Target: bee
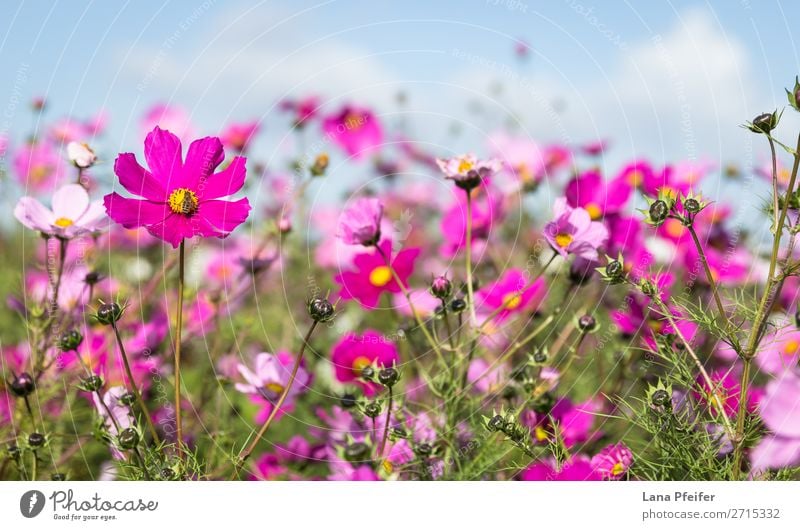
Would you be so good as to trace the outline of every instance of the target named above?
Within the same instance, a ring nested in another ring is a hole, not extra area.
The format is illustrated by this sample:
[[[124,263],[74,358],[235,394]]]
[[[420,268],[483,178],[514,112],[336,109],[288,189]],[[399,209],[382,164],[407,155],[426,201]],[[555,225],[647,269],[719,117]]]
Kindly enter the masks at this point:
[[[180,212],[185,215],[191,214],[195,211],[196,207],[194,199],[190,193],[185,193],[181,201],[180,206]]]

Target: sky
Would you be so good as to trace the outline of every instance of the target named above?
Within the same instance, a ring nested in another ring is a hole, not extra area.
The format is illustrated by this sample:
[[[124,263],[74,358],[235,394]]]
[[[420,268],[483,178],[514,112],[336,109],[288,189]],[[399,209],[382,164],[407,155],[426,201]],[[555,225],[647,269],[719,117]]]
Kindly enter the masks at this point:
[[[5,1],[0,27],[0,64],[5,74],[0,90],[0,133],[18,139],[42,124],[33,118],[25,105],[32,95],[47,95],[47,120],[65,116],[88,118],[103,107],[109,114],[109,131],[102,147],[108,151],[135,150],[142,140],[140,117],[150,105],[160,102],[180,105],[190,113],[197,132],[211,135],[233,120],[260,118],[267,132],[257,141],[266,158],[278,157],[285,145],[286,119],[276,109],[283,99],[320,93],[328,110],[350,101],[372,105],[384,121],[406,121],[412,135],[439,153],[464,149],[480,152],[497,129],[503,125],[543,142],[579,143],[608,138],[614,148],[608,164],[643,155],[656,161],[707,160],[720,166],[732,160],[745,165],[763,164],[762,146],[738,125],[758,114],[785,105],[784,87],[790,87],[800,68],[792,21],[800,20],[800,3],[787,1],[616,1],[612,2],[511,0],[263,2],[185,1]],[[525,62],[514,55],[514,47],[524,39],[532,50]],[[800,123],[787,112],[787,129]],[[408,97],[404,107],[396,102],[399,91]]]

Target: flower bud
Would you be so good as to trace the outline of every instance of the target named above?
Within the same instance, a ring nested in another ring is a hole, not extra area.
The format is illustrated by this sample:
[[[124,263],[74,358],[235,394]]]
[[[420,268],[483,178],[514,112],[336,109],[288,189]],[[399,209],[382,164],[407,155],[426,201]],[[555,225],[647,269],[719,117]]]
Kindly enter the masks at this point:
[[[595,331],[597,328],[597,322],[595,318],[591,315],[582,315],[578,320],[578,327],[581,332],[588,333]]]
[[[328,168],[329,162],[329,156],[325,153],[320,153],[315,159],[313,164],[310,169],[311,175],[315,177],[323,176]]]
[[[605,268],[605,273],[608,278],[613,279],[617,279],[621,278],[624,273],[624,268],[621,262],[617,260],[613,260],[608,263]]]
[[[97,158],[93,150],[85,143],[82,143],[73,141],[68,143],[67,148],[67,157],[74,166],[80,169],[86,169],[94,165],[97,159]]]
[[[98,309],[95,316],[96,320],[103,325],[114,325],[121,317],[124,310],[117,303],[111,302],[113,303],[103,303]]]
[[[422,456],[429,456],[433,452],[433,448],[431,444],[427,443],[420,443],[414,447],[414,451],[417,455]]]
[[[42,446],[46,443],[46,438],[43,434],[36,432],[30,434],[28,438],[28,442],[29,446],[33,448],[37,448]]]
[[[362,442],[355,442],[348,445],[344,448],[344,458],[349,462],[363,462],[367,460],[370,451],[368,446]]]
[[[19,447],[15,444],[9,444],[6,449],[6,453],[9,458],[13,460],[15,460],[19,459],[20,455],[21,455]]]
[[[364,413],[367,417],[374,418],[378,417],[381,413],[382,408],[380,404],[376,402],[368,402],[364,407]]]
[[[160,470],[160,478],[163,480],[170,480],[174,479],[176,475],[174,470],[170,468],[166,467]]]
[[[652,393],[651,398],[651,402],[653,406],[660,407],[671,406],[671,397],[667,391],[663,389],[657,389]]]
[[[375,376],[375,368],[370,365],[368,365],[361,369],[360,373],[360,377],[365,380],[373,380]]]
[[[451,312],[455,313],[459,313],[463,312],[466,308],[467,304],[464,300],[460,298],[455,298],[450,303],[450,308]]]
[[[689,213],[694,214],[698,213],[701,209],[701,204],[695,198],[689,198],[683,201],[683,206],[685,210]]]
[[[392,387],[399,381],[400,375],[397,369],[390,367],[389,368],[385,368],[379,371],[378,376],[378,380],[380,384],[386,387]]]
[[[29,373],[23,372],[14,378],[10,383],[9,387],[13,394],[19,397],[25,397],[31,394],[35,389],[35,380]]]
[[[120,404],[130,407],[135,403],[136,398],[134,392],[126,392],[119,396],[118,400]]]
[[[139,441],[139,434],[135,429],[131,428],[126,428],[121,431],[118,436],[117,439],[119,447],[123,449],[128,450],[132,449],[136,447]]]
[[[356,406],[357,403],[356,396],[350,393],[344,393],[340,398],[340,403],[343,409],[350,409]]]
[[[102,388],[104,383],[101,377],[97,375],[91,375],[81,380],[79,387],[89,392],[96,392]]]
[[[50,477],[51,482],[52,481],[65,481],[66,479],[66,475],[62,473],[52,473]]]
[[[494,432],[499,431],[504,429],[505,423],[504,418],[500,415],[494,415],[487,423],[487,427],[490,431]]]
[[[535,364],[543,364],[547,362],[549,357],[547,351],[541,348],[534,351],[532,355],[532,358]]]
[[[753,119],[750,128],[751,131],[758,133],[763,133],[768,134],[778,125],[779,117],[776,111],[772,113],[764,113],[757,116]]]
[[[648,211],[651,221],[657,224],[663,223],[666,219],[669,214],[670,209],[666,202],[662,199],[658,199],[651,204]]]
[[[309,301],[307,307],[309,314],[314,321],[319,322],[325,322],[329,321],[334,317],[335,309],[331,303],[326,298],[316,297]]]
[[[58,345],[59,349],[65,352],[70,351],[75,351],[79,347],[83,340],[83,335],[78,330],[72,329],[74,330],[69,330],[62,333],[58,340]]]
[[[394,437],[396,439],[406,439],[409,435],[408,431],[404,427],[396,426],[391,428],[390,432],[390,436]]]
[[[437,276],[432,282],[430,289],[431,294],[437,298],[441,300],[448,299],[452,292],[452,283],[449,279],[444,276]]]

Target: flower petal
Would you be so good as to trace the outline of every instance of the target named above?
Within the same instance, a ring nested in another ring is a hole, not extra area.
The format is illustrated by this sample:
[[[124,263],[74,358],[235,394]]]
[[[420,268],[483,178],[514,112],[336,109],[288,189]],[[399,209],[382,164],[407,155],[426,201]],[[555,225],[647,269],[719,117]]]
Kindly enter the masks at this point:
[[[180,179],[175,187],[185,187],[198,192],[207,186],[207,184],[213,172],[224,160],[224,153],[222,144],[218,137],[206,137],[193,141],[189,146]]]
[[[136,159],[135,155],[131,153],[121,153],[115,161],[114,168],[115,174],[119,177],[120,183],[126,190],[135,195],[143,197],[147,199],[159,202],[165,202],[167,198],[167,192],[162,184],[152,173],[141,166]]]
[[[66,218],[73,222],[82,216],[85,212],[89,205],[89,198],[88,194],[83,186],[78,184],[67,184],[56,190],[52,198],[53,213],[56,219],[61,218]]]
[[[251,209],[249,202],[247,198],[243,198],[237,201],[211,200],[201,202],[198,210],[197,215],[205,219],[215,227],[224,232],[232,232],[236,227],[245,222]]]
[[[46,232],[50,230],[55,219],[53,212],[48,209],[37,200],[31,197],[25,196],[20,199],[15,207],[14,212],[15,217],[25,226],[30,229]]]
[[[156,126],[146,137],[144,152],[147,163],[152,173],[164,189],[168,190],[178,187],[182,179],[182,167],[181,142],[177,136]]]
[[[133,228],[151,225],[163,222],[170,213],[166,204],[143,200],[131,199],[123,197],[116,193],[112,193],[104,197],[104,203],[106,211],[109,217],[126,228]]]
[[[246,173],[246,158],[236,156],[224,170],[209,177],[204,187],[198,190],[201,198],[208,199],[215,199],[231,195],[239,191],[244,184]]]

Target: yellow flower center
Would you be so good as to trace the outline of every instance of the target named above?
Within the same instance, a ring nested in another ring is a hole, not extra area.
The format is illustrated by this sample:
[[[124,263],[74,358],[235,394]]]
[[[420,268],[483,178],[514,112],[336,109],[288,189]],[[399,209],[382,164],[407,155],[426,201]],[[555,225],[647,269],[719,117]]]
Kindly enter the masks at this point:
[[[520,164],[517,168],[517,173],[520,179],[524,183],[528,183],[534,181],[534,176],[533,172],[527,164]]]
[[[647,324],[654,333],[660,333],[663,329],[664,325],[662,321],[655,319],[648,319]]]
[[[549,436],[547,431],[541,426],[537,426],[534,430],[534,435],[537,441],[543,442],[548,440]]]
[[[628,174],[627,179],[629,183],[632,187],[636,187],[640,186],[643,180],[642,173],[637,170],[633,170]]]
[[[177,214],[190,215],[196,212],[199,204],[198,198],[194,192],[186,188],[176,188],[170,195],[168,201],[169,206],[172,212]]]
[[[586,205],[584,209],[589,213],[591,220],[595,220],[599,219],[602,215],[602,210],[596,203],[591,203]]]
[[[612,476],[618,476],[625,472],[625,468],[623,464],[624,463],[618,462],[612,467],[611,472]]]
[[[353,360],[352,365],[352,369],[354,373],[358,376],[360,376],[364,368],[371,365],[372,363],[371,359],[363,356],[360,356]]]
[[[74,223],[71,219],[63,217],[60,217],[53,222],[54,225],[59,227],[62,228],[66,228],[74,224]]]
[[[391,473],[394,471],[394,467],[392,463],[388,460],[384,460],[382,464],[383,467],[387,473]]]
[[[363,126],[366,121],[365,117],[361,115],[355,113],[351,113],[346,116],[344,120],[344,124],[347,129],[352,130],[357,130]]]
[[[513,310],[517,308],[521,304],[522,300],[521,296],[516,293],[507,293],[503,298],[503,306],[507,309]]]
[[[384,265],[385,266],[379,266],[375,268],[370,272],[369,276],[369,280],[372,285],[376,287],[383,287],[391,281],[392,277],[391,271],[389,267]]]
[[[659,188],[660,192],[669,197],[674,199],[677,198],[678,194],[677,190],[669,185],[666,185]]]
[[[567,248],[573,240],[573,238],[571,234],[564,233],[560,233],[555,236],[555,241],[558,246],[562,248]]]
[[[474,164],[470,161],[466,159],[461,159],[459,162],[458,169],[458,173],[462,174],[466,173],[472,169]]]
[[[783,351],[785,355],[789,356],[793,355],[798,352],[798,350],[800,347],[800,342],[794,339],[791,339],[784,344]]]
[[[276,393],[274,394],[280,395],[285,390],[284,386],[278,383],[272,382],[264,384],[264,387],[271,392]]]

